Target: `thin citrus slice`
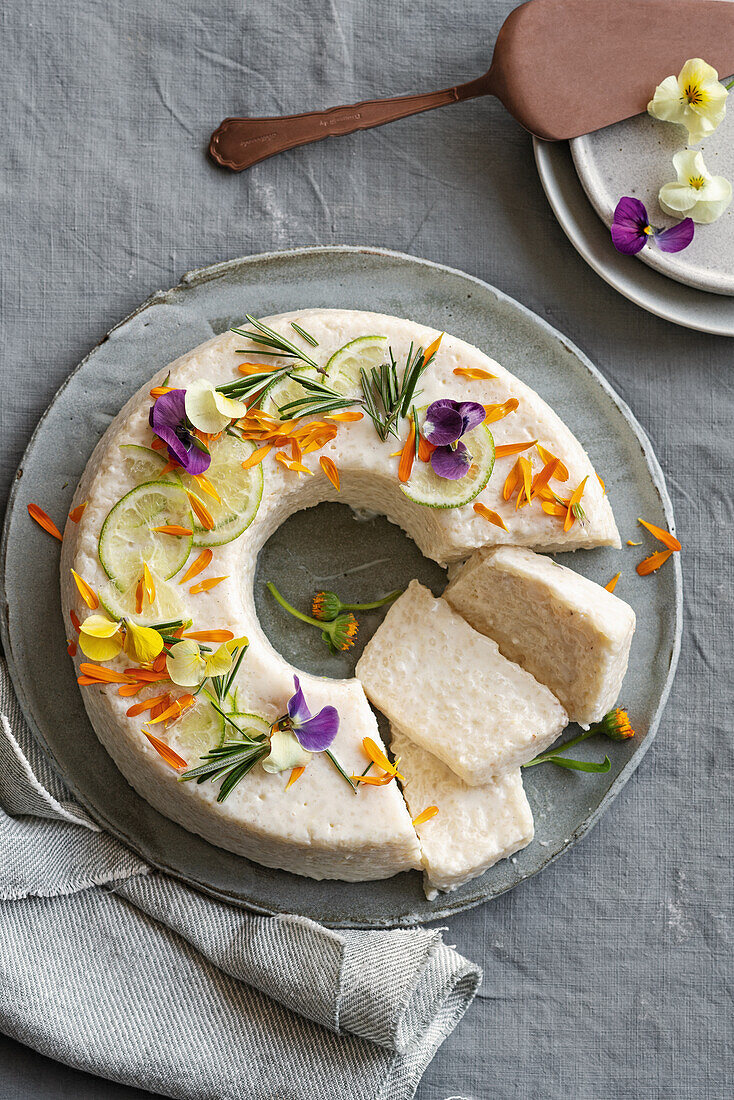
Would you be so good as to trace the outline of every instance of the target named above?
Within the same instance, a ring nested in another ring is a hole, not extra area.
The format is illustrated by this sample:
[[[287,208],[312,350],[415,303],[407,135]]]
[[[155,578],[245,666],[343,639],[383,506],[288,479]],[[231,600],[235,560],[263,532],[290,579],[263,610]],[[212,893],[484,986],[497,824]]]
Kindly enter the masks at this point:
[[[165,580],[173,576],[182,568],[188,557],[193,540],[192,531],[193,520],[188,498],[179,483],[153,480],[133,489],[114,505],[103,523],[99,539],[98,550],[100,561],[105,571],[122,593],[140,578],[145,562],[153,573]],[[171,534],[155,530],[160,527],[167,527],[190,532],[187,534]]]
[[[378,367],[385,361],[387,352],[387,337],[379,335],[366,335],[357,338],[344,345],[334,353],[327,363],[326,382],[335,390],[348,396],[356,395],[362,393],[361,370],[364,369],[368,374],[372,368]]]
[[[204,506],[214,522],[214,526],[210,531],[194,516],[194,545],[198,547],[219,546],[236,539],[250,524],[258,511],[263,491],[263,471],[261,463],[247,470],[242,468],[242,462],[250,456],[255,448],[253,444],[226,434],[210,445],[211,463],[205,474],[208,487],[216,492],[218,499],[192,477],[183,473],[182,481],[186,489],[193,493]]]
[[[469,503],[475,499],[488,483],[494,464],[494,442],[491,432],[483,423],[462,437],[461,441],[471,454],[471,464],[468,472],[461,479],[451,480],[439,477],[433,470],[429,462],[416,461],[413,465],[409,481],[400,488],[414,502],[434,508],[455,508]],[[421,423],[425,415],[425,410],[419,410],[418,416]]]

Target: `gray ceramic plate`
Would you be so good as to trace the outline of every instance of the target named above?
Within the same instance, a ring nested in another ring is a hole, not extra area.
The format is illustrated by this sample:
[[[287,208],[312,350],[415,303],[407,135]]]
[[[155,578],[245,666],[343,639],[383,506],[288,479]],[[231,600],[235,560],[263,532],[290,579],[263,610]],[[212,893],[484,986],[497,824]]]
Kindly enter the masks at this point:
[[[57,545],[28,519],[26,505],[33,500],[61,521],[93,446],[130,393],[170,360],[250,313],[260,315],[309,306],[367,308],[405,316],[452,333],[486,349],[547,398],[579,436],[606,481],[623,538],[638,536],[637,515],[672,527],[673,517],[662,475],[647,439],[629,412],[583,354],[537,316],[486,284],[463,273],[404,255],[373,249],[323,248],[255,256],[190,273],[177,288],[156,294],[106,336],[61,388],[31,440],[16,481],[6,520],[1,568],[3,591],[2,635],[17,693],[31,726],[71,788],[99,822],[153,864],[210,893],[265,913],[297,912],[332,925],[377,927],[437,919],[488,900],[536,873],[589,830],[633,772],[654,737],[677,660],[681,610],[681,577],[677,559],[655,576],[639,579],[633,567],[645,550],[579,552],[573,559],[574,568],[604,583],[621,568],[620,594],[634,604],[639,622],[623,696],[639,733],[633,742],[586,745],[599,758],[608,751],[614,765],[607,775],[583,775],[542,766],[527,773],[527,788],[536,819],[536,840],[526,849],[451,895],[427,903],[417,871],[366,884],[321,883],[264,868],[214,847],[158,814],[133,792],[100,745],[88,721],[66,652],[59,605]],[[290,519],[263,550],[260,573],[280,582],[290,597],[304,602],[315,586],[328,583],[351,594],[388,590],[417,575],[439,592],[445,577],[395,528],[380,519],[357,520],[340,505],[324,505]],[[354,661],[330,659],[312,630],[299,631],[261,600],[263,623],[278,649],[302,667],[337,676],[351,673]],[[364,622],[363,641],[378,619]]]
[[[642,199],[653,225],[668,226],[676,221],[662,212],[658,204],[658,193],[662,185],[677,178],[672,163],[673,154],[686,147],[686,132],[683,127],[655,120],[646,113],[576,139],[570,143],[573,160],[582,185],[595,210],[607,226],[611,226],[614,209],[623,194]],[[714,224],[697,226],[693,242],[680,253],[668,254],[650,245],[642,249],[637,258],[670,278],[701,290],[734,296],[734,202]],[[701,150],[709,173],[734,179],[734,113],[730,111],[710,139],[695,148]]]
[[[598,216],[583,190],[567,142],[551,143],[534,139],[535,158],[543,188],[556,217],[574,247],[597,274],[622,295],[649,312],[681,326],[724,336],[734,336],[734,298],[697,289],[671,279],[636,261],[636,257],[622,256],[612,245],[608,228]]]

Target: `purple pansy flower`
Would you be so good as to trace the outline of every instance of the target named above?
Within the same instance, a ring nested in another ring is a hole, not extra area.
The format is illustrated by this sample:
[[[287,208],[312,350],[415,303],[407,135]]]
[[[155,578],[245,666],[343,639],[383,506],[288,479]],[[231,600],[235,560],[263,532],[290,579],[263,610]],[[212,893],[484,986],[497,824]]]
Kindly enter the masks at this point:
[[[460,440],[462,436],[480,425],[487,416],[483,404],[469,401],[460,402],[450,399],[440,399],[429,406],[422,430],[425,439],[435,447],[429,459],[433,470],[441,479],[458,480],[468,472],[471,464],[471,454]]]
[[[627,196],[620,199],[615,209],[611,231],[612,240],[615,247],[619,252],[629,255],[637,254],[651,238],[663,252],[677,252],[687,247],[692,241],[694,234],[694,222],[689,216],[673,226],[665,229],[656,228],[650,224],[646,208],[640,200]]]
[[[177,462],[190,475],[202,475],[209,467],[211,458],[207,450],[203,448],[189,426],[185,410],[185,389],[173,389],[157,398],[149,413],[149,422],[154,434],[167,444],[169,457]]]
[[[294,675],[295,694],[288,701],[287,707],[291,728],[301,746],[309,752],[321,752],[327,750],[335,739],[339,726],[339,714],[333,706],[326,706],[317,714],[312,716],[301,688],[299,678]]]

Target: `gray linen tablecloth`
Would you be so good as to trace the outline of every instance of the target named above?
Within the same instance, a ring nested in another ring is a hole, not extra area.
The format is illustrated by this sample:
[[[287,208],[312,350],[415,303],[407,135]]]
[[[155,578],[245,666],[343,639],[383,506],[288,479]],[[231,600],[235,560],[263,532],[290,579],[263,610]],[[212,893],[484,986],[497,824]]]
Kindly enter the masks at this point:
[[[175,284],[185,270],[248,253],[303,244],[381,244],[460,267],[493,283],[545,317],[585,349],[632,408],[655,445],[674,501],[686,584],[686,630],[678,676],[655,744],[637,774],[589,837],[547,871],[493,903],[453,919],[445,939],[484,968],[485,980],[468,1014],[428,1067],[417,1100],[444,1100],[448,1095],[509,1100],[720,1100],[731,1095],[731,953],[732,689],[734,384],[732,341],[682,330],[646,314],[615,294],[580,260],[553,219],[535,173],[530,142],[494,100],[471,102],[276,157],[237,177],[220,171],[204,156],[209,131],[225,114],[283,112],[446,86],[483,72],[511,0],[211,0],[66,0],[6,0],[2,15],[0,80],[5,134],[1,180],[3,337],[0,409],[0,480],[6,493],[28,437],[62,379],[106,330],[155,289]],[[12,1041],[0,1039],[0,1098],[130,1099],[146,1095],[60,1066]],[[200,984],[201,947],[142,919],[139,907],[128,907],[139,977],[178,967],[181,1012],[203,997],[253,997],[223,969],[214,988]],[[40,993],[58,991],[62,962],[47,953],[48,903],[38,899],[28,960]],[[33,1044],[46,1024],[39,1012],[17,1010],[0,1027]],[[125,1030],[125,1004],[101,1003],[103,1028]],[[141,1062],[154,1056],[158,1009],[138,1038]],[[100,888],[90,929],[103,927],[111,905],[125,904]],[[73,1044],[71,1061],[95,1069],[99,1052]],[[118,872],[101,846],[97,854],[99,877]],[[237,1019],[226,1023],[222,1044],[237,1045]],[[306,1064],[311,1047],[293,1039],[293,1057]],[[72,953],[84,929],[67,921]],[[12,973],[0,962],[0,982],[7,990]],[[180,1052],[190,1066],[195,1042]],[[257,1072],[243,1072],[242,1093]]]

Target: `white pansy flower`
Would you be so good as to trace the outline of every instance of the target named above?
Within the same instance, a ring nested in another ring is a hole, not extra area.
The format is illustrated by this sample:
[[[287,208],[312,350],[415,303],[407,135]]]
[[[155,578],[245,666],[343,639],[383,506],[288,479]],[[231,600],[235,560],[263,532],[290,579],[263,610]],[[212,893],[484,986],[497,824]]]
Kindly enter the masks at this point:
[[[658,193],[661,210],[674,217],[688,216],[698,224],[707,224],[717,220],[729,205],[732,197],[732,184],[722,176],[711,176],[707,171],[701,151],[685,150],[674,154],[673,164],[677,174],[677,181],[665,184]]]
[[[216,390],[212,383],[204,379],[200,379],[193,382],[185,391],[185,409],[187,417],[195,427],[206,433],[215,435],[228,426],[231,420],[244,416],[247,412],[246,403],[228,398]]]
[[[657,87],[647,110],[654,118],[683,125],[688,130],[690,144],[697,144],[713,132],[725,116],[728,91],[719,81],[717,71],[700,58],[687,60],[678,76],[669,76]]]
[[[262,766],[265,771],[271,773],[276,773],[299,767],[305,767],[310,761],[312,754],[301,746],[292,731],[276,729],[271,734],[269,755],[262,760]]]
[[[228,643],[222,644],[213,654],[203,654],[197,642],[191,639],[185,639],[170,647],[166,660],[167,671],[172,682],[182,687],[196,687],[208,678],[225,675],[232,668],[232,655]]]

